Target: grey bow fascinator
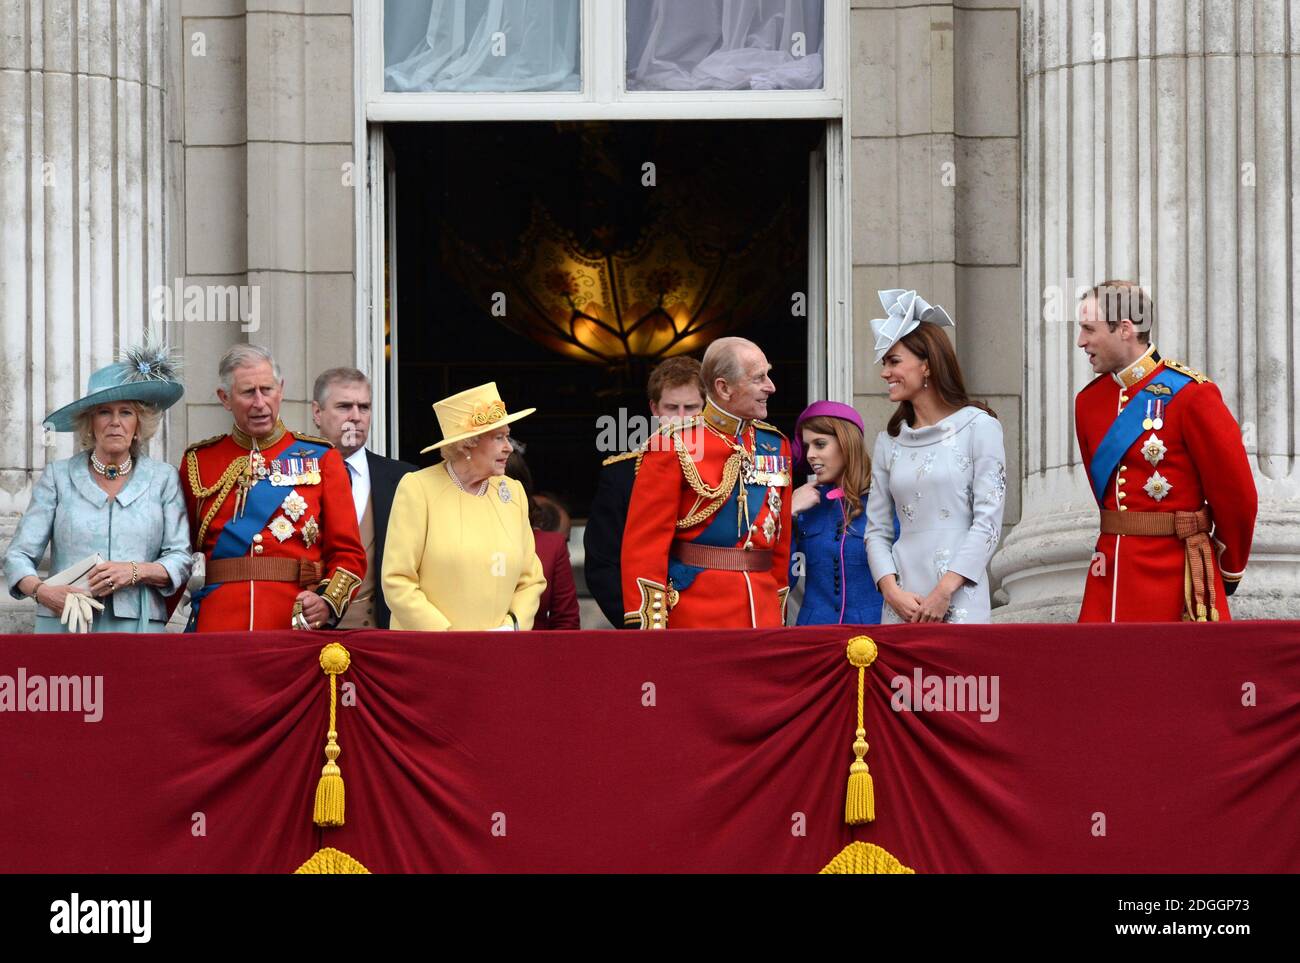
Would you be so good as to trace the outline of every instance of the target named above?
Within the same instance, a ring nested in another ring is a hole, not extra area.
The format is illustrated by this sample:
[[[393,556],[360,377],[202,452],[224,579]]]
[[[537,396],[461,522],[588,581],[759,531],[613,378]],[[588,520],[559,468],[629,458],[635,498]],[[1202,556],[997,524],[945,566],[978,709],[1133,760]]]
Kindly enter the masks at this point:
[[[931,305],[914,290],[889,289],[879,291],[878,296],[888,315],[884,318],[871,320],[871,324],[875,339],[875,363],[879,363],[892,346],[917,328],[923,320],[941,327],[955,327],[955,323],[942,307]]]

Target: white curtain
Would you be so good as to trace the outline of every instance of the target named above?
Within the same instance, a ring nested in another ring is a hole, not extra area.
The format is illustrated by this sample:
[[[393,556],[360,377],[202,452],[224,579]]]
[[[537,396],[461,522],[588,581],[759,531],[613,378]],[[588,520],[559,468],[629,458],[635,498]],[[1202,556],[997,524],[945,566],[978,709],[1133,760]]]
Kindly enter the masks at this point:
[[[823,83],[823,0],[627,0],[627,90],[819,89]],[[797,49],[798,34],[803,34],[802,49]]]
[[[535,91],[580,89],[579,56],[579,0],[385,0],[384,42],[386,91]]]

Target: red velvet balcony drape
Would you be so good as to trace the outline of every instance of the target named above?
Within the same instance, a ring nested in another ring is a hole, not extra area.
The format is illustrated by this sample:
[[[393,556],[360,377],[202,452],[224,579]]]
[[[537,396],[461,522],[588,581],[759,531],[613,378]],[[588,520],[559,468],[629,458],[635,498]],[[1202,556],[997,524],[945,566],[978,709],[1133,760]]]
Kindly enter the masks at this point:
[[[384,632],[0,637],[0,872],[290,872],[324,844],[345,851],[375,872],[604,871],[817,871],[854,838],[876,843],[918,871],[1300,871],[1300,623],[1234,622],[1208,625],[1049,625],[840,627],[776,630],[423,635]],[[320,647],[335,638],[351,651],[337,724],[347,799],[346,826],[321,832],[311,824],[312,799],[324,757],[328,685],[318,663]],[[855,724],[856,676],[843,654],[847,639],[862,632],[878,641],[880,656],[867,673],[866,726],[878,819],[863,828],[843,825],[844,797]],[[35,703],[33,678],[102,678],[101,720],[89,723],[84,712],[15,711]],[[899,679],[914,683],[918,671],[925,687],[982,691],[987,706],[903,708]]]

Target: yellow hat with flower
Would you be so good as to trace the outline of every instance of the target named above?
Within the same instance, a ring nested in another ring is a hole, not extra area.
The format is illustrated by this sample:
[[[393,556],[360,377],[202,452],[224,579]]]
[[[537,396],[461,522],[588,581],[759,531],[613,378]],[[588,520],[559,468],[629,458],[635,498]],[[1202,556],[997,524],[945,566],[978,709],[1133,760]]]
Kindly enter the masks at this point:
[[[443,440],[421,450],[422,454],[477,435],[489,432],[523,418],[535,412],[536,408],[528,408],[509,415],[500,397],[495,381],[471,388],[434,403],[433,408],[444,436]]]

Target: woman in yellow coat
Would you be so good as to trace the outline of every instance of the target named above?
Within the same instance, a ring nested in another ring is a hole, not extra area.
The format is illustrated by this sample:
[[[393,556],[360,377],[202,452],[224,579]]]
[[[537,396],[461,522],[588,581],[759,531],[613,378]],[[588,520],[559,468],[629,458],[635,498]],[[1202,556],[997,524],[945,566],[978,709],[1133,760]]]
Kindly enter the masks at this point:
[[[441,449],[442,462],[402,477],[393,500],[382,563],[382,588],[391,613],[391,629],[426,631],[530,630],[546,583],[535,548],[526,495],[520,483],[503,474],[511,448],[509,424],[534,412],[535,407],[508,415],[494,382],[462,392],[433,405],[444,439],[421,452]]]

